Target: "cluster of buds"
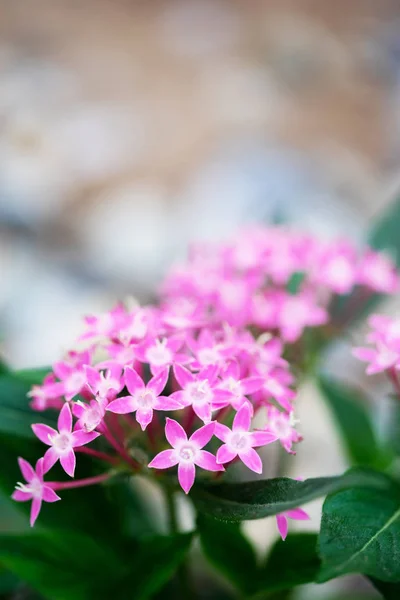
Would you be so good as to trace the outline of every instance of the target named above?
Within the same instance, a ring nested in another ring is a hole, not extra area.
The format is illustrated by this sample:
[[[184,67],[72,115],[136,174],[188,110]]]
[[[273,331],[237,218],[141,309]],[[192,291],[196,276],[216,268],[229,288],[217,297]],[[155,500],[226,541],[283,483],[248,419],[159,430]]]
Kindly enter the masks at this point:
[[[370,251],[359,257],[354,248],[343,242],[328,244],[281,229],[254,228],[243,232],[233,241],[223,245],[201,245],[192,249],[188,263],[173,269],[163,284],[159,305],[128,308],[120,304],[104,315],[87,317],[85,331],[79,339],[79,350],[72,351],[61,361],[54,364],[52,372],[30,392],[32,407],[39,412],[49,408],[59,410],[57,429],[39,423],[33,426],[34,433],[47,448],[34,469],[21,458],[20,465],[26,483],[19,483],[13,497],[18,501],[32,500],[31,524],[37,517],[42,501],[53,502],[59,498],[55,491],[68,487],[78,487],[106,480],[114,470],[94,478],[61,482],[44,481],[44,477],[58,460],[69,477],[74,478],[76,453],[86,453],[107,464],[133,472],[151,473],[176,468],[178,481],[185,493],[189,492],[195,480],[196,467],[217,477],[232,463],[239,461],[257,474],[262,473],[262,462],[257,449],[278,441],[289,454],[301,437],[295,427],[294,408],[295,404],[294,377],[284,356],[286,345],[297,341],[306,328],[327,323],[329,302],[334,294],[346,294],[357,284],[374,291],[394,292],[399,280],[388,258]],[[301,509],[280,516],[280,528],[285,535],[287,518],[307,518]],[[300,274],[301,280],[297,290],[288,289],[293,276]],[[255,413],[260,413],[260,429],[253,430],[252,423]]]

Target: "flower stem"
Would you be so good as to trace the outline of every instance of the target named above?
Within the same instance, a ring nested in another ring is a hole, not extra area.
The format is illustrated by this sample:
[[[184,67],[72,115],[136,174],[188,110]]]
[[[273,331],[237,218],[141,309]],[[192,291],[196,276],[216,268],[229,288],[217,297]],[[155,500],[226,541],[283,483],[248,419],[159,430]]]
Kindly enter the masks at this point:
[[[140,470],[141,466],[139,463],[132,458],[130,456],[126,450],[114,437],[104,422],[103,422],[100,430],[106,439],[110,444],[117,452],[123,459],[126,462],[132,467],[135,471]]]
[[[195,600],[196,596],[190,582],[190,574],[187,559],[180,566],[177,573],[179,581],[180,589],[179,598],[183,600]],[[179,533],[179,527],[176,503],[176,499],[174,495],[174,491],[168,487],[165,487],[164,489],[168,520],[168,525],[171,535]]]
[[[70,489],[75,488],[83,487],[97,484],[101,483],[109,479],[113,475],[110,473],[105,473],[105,474],[83,479],[73,481],[61,482],[46,482],[46,485],[50,487],[54,490]]]
[[[103,452],[90,448],[84,446],[75,448],[75,452],[79,452],[85,454],[90,455],[100,460],[108,462],[111,464],[115,465],[119,463],[119,459],[118,457],[114,457]]]

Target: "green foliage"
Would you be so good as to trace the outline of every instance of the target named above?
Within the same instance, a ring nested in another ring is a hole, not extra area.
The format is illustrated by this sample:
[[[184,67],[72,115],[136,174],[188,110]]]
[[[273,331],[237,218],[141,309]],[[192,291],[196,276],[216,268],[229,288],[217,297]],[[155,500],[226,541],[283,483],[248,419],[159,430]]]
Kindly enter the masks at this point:
[[[147,597],[165,584],[179,565],[188,550],[192,537],[188,534],[154,537],[123,548],[117,553],[87,537],[77,533],[52,531],[26,535],[0,536],[0,562],[9,569],[50,600],[92,600],[113,598],[123,600],[130,597],[139,600]]]
[[[387,479],[377,472],[367,469],[351,469],[342,476],[314,478],[302,482],[285,478],[252,481],[247,483],[226,483],[203,485],[197,484],[192,493],[192,497],[199,511],[224,521],[237,521],[257,519],[277,514],[289,509],[298,507],[316,498],[338,491],[353,487],[368,487],[384,489],[390,487]]]
[[[324,505],[319,543],[319,550],[322,560],[322,568],[317,580],[322,582],[349,573],[355,572],[365,574],[387,582],[400,582],[400,490],[393,487],[392,490],[364,489],[349,489],[327,498]]]
[[[236,587],[245,594],[254,593],[257,585],[257,570],[256,557],[253,549],[250,543],[240,530],[237,524],[226,523],[201,515],[197,522],[201,545],[204,553],[212,565],[220,572]]]
[[[369,414],[367,400],[360,391],[333,380],[325,376],[320,376],[318,382],[321,390],[333,415],[344,444],[350,463],[359,466],[379,467],[387,465],[389,456],[378,444]]]

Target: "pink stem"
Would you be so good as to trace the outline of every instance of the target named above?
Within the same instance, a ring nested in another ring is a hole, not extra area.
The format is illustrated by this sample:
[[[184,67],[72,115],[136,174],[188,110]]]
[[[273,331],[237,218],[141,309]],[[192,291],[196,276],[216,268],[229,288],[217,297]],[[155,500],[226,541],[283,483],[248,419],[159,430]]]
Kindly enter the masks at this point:
[[[140,464],[130,457],[124,447],[119,444],[103,421],[100,431],[111,445],[112,445],[117,452],[123,459],[127,463],[136,470],[141,468]]]
[[[116,457],[114,457],[102,452],[84,446],[75,448],[75,452],[80,452],[85,454],[90,455],[99,459],[110,463],[114,465],[119,463],[119,459]]]
[[[70,489],[75,488],[83,487],[100,483],[107,480],[111,477],[111,473],[106,473],[101,475],[74,481],[60,482],[46,482],[46,485],[54,490]]]

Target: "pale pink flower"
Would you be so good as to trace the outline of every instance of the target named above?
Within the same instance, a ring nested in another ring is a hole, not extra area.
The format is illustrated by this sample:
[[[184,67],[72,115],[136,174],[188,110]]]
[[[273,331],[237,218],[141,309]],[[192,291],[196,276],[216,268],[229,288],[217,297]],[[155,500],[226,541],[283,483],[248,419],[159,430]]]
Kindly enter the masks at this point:
[[[138,359],[150,365],[151,372],[154,375],[175,363],[184,363],[190,361],[187,355],[178,352],[183,344],[183,339],[180,337],[172,337],[168,338],[153,338],[137,348],[136,354]]]
[[[119,331],[127,323],[127,314],[123,305],[119,304],[111,310],[105,313],[98,315],[90,315],[85,317],[86,330],[80,337],[81,340],[96,337],[105,337],[112,338],[117,336]]]
[[[293,412],[287,413],[281,411],[272,405],[267,408],[267,430],[275,436],[280,442],[284,449],[288,452],[294,454],[292,447],[294,443],[297,443],[303,439],[294,427],[296,421],[294,418]]]
[[[188,336],[187,344],[194,354],[195,358],[190,361],[190,365],[193,369],[198,370],[211,365],[215,365],[219,367],[223,366],[230,355],[231,351],[229,347],[221,341],[216,339],[216,336],[208,329],[202,329],[197,339]]]
[[[355,285],[357,269],[357,256],[354,248],[346,242],[340,241],[332,244],[322,251],[316,262],[315,268],[312,272],[312,280],[327,287],[334,292],[341,295],[349,293]]]
[[[292,343],[298,340],[302,334],[305,328],[319,326],[328,322],[329,316],[326,310],[318,305],[315,297],[309,293],[302,293],[295,295],[286,294],[283,298],[278,315],[278,324],[283,340]]]
[[[106,410],[118,414],[126,414],[136,412],[136,419],[143,431],[152,422],[154,410],[159,410],[166,411],[179,409],[181,406],[178,402],[168,397],[160,395],[167,384],[169,373],[169,369],[165,368],[150,380],[147,385],[134,369],[127,367],[125,370],[125,383],[130,395],[118,398],[108,405]]]
[[[87,385],[94,396],[99,399],[108,401],[114,399],[124,386],[124,382],[122,376],[122,369],[120,365],[115,364],[104,372],[90,366],[85,366],[84,368],[86,376]]]
[[[53,366],[53,370],[55,374],[60,381],[54,384],[54,392],[62,396],[68,401],[81,392],[85,388],[87,381],[84,367],[90,364],[91,358],[89,350],[81,353],[73,352],[69,353],[66,360],[57,362]]]
[[[79,401],[73,404],[72,411],[74,416],[78,418],[78,420],[75,426],[75,430],[79,430],[81,429],[87,432],[91,432],[100,427],[103,421],[107,404],[104,400],[93,400],[88,404],[84,404],[83,402]]]
[[[399,288],[399,278],[394,263],[386,255],[370,250],[362,257],[357,276],[357,280],[360,284],[368,287],[379,293],[393,294],[397,292]]]
[[[212,416],[213,404],[231,397],[230,394],[216,388],[218,381],[217,377],[218,369],[216,366],[210,366],[203,368],[199,373],[194,374],[180,364],[174,366],[174,374],[177,381],[182,389],[171,394],[170,398],[177,401],[182,407],[192,406],[194,413],[205,423],[211,422]]]
[[[72,431],[72,416],[69,404],[65,403],[59,414],[58,421],[58,431],[44,424],[33,424],[32,428],[36,436],[44,443],[51,447],[45,452],[43,466],[45,473],[59,460],[63,468],[68,475],[73,477],[75,469],[76,459],[74,451],[74,447],[80,447],[92,441],[98,437],[99,433],[80,430]]]
[[[254,394],[254,400],[258,403],[262,404],[269,403],[272,398],[277,401],[287,412],[291,412],[293,409],[292,403],[296,396],[296,392],[290,387],[294,381],[293,375],[286,369],[280,368],[272,368],[264,377],[264,383],[262,388]]]
[[[352,354],[361,361],[370,363],[365,372],[370,375],[385,371],[393,367],[400,370],[400,351],[392,349],[382,342],[377,342],[375,348],[369,347],[356,347],[352,349]]]
[[[294,520],[309,520],[310,516],[303,510],[299,508],[289,510],[282,513],[276,515],[277,527],[282,540],[286,539],[288,531],[288,518]]]
[[[35,469],[24,459],[18,457],[18,461],[21,471],[26,483],[17,483],[16,488],[12,496],[15,501],[24,502],[32,500],[30,519],[30,525],[33,526],[39,514],[41,507],[43,501],[52,503],[61,499],[52,488],[45,484],[43,480],[44,470],[43,464],[44,458],[39,459],[36,464]]]
[[[262,462],[254,447],[260,447],[276,441],[276,436],[269,432],[265,431],[258,431],[250,432],[252,413],[252,409],[250,403],[245,403],[236,414],[233,423],[232,430],[220,423],[215,423],[215,436],[224,442],[217,452],[217,464],[223,464],[228,463],[238,456],[243,463],[250,469],[258,474],[262,473]]]
[[[214,455],[207,451],[203,450],[213,436],[215,423],[211,422],[195,431],[188,440],[186,433],[182,427],[177,421],[167,418],[165,430],[166,437],[172,448],[161,452],[155,456],[148,466],[151,468],[164,469],[178,465],[178,479],[181,486],[186,494],[190,491],[195,479],[195,467],[198,466],[203,469],[210,471],[223,471],[224,467],[217,463]]]
[[[242,405],[247,402],[246,397],[261,389],[265,383],[264,377],[256,375],[242,378],[240,375],[240,370],[239,363],[235,360],[231,360],[221,374],[221,381],[218,385],[218,389],[228,392],[229,396],[225,399],[215,401],[216,406],[220,407],[232,405],[235,410],[239,410]]]
[[[54,373],[49,373],[44,379],[42,385],[34,385],[28,393],[28,397],[32,398],[31,405],[32,408],[37,411],[43,411],[49,408],[59,407],[63,402],[61,398],[60,391],[55,385],[56,383],[56,379]]]

